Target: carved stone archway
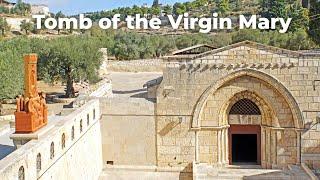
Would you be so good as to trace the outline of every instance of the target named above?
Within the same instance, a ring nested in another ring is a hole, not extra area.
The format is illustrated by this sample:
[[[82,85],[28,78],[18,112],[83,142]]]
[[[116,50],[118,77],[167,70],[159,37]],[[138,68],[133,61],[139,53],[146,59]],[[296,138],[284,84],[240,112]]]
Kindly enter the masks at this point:
[[[267,168],[271,168],[277,166],[276,155],[277,148],[276,143],[276,130],[272,129],[273,126],[277,124],[277,118],[271,105],[266,102],[261,96],[254,92],[246,90],[238,93],[234,95],[231,99],[229,99],[221,109],[221,118],[223,122],[228,127],[235,125],[239,129],[243,129],[241,134],[252,134],[252,129],[261,128],[257,133],[257,141],[258,146],[257,148],[258,162],[262,167]],[[251,119],[251,121],[246,121],[232,122],[230,112],[231,108],[238,102],[243,99],[247,99],[254,103],[259,109],[260,115],[255,115],[254,114],[255,118],[250,116],[252,115],[243,114],[239,115],[238,119],[243,118],[243,115],[248,119]],[[222,154],[228,154],[228,159],[224,159],[227,163],[231,164],[230,153],[232,152],[230,140],[231,140],[231,132],[229,127],[225,132],[223,139],[227,139],[228,142],[227,147]],[[245,131],[248,130],[248,132]]]
[[[295,149],[290,158],[294,159],[291,164],[300,163],[301,155],[301,149],[300,134],[299,130],[303,129],[303,123],[300,109],[290,92],[278,81],[274,78],[262,72],[250,69],[247,69],[234,72],[222,78],[209,87],[201,96],[195,108],[191,125],[191,129],[196,130],[196,161],[205,161],[203,152],[200,147],[207,147],[202,143],[204,134],[209,134],[212,138],[216,139],[216,145],[211,147],[214,153],[212,162],[219,164],[229,164],[228,153],[229,155],[228,134],[228,128],[230,127],[229,118],[229,112],[231,107],[239,100],[245,98],[249,99],[256,104],[261,112],[261,141],[261,164],[263,168],[284,167],[286,163],[283,163],[283,156],[277,154],[279,149],[285,149],[284,152],[289,151],[285,146],[286,137],[289,133],[293,134],[290,139],[294,144],[290,147],[297,147],[290,149]],[[277,108],[269,97],[260,90],[253,88],[249,88],[245,86],[241,87],[237,87],[237,83],[241,82],[246,79],[250,85],[251,81],[259,83],[274,93],[288,109],[287,114],[290,118],[287,120],[279,115],[279,108]],[[210,105],[215,101],[219,102],[219,105],[214,107],[213,111]],[[235,90],[225,96],[224,94],[228,88]],[[290,126],[284,126],[282,122],[291,122]],[[278,118],[281,117],[281,125]],[[212,115],[211,112],[218,112]],[[207,118],[211,115],[211,119]],[[205,122],[203,126],[201,122]],[[213,123],[208,124],[207,122]]]
[[[304,125],[302,113],[296,101],[292,95],[286,87],[279,81],[275,78],[263,72],[251,69],[243,69],[241,70],[235,71],[229,74],[215,82],[205,90],[205,91],[201,96],[198,101],[194,109],[191,126],[192,129],[197,129],[201,128],[199,117],[209,96],[214,93],[221,87],[225,84],[235,79],[240,77],[247,76],[256,78],[269,85],[274,89],[276,90],[286,99],[291,111],[292,111],[294,120],[295,128],[299,129],[303,129]]]

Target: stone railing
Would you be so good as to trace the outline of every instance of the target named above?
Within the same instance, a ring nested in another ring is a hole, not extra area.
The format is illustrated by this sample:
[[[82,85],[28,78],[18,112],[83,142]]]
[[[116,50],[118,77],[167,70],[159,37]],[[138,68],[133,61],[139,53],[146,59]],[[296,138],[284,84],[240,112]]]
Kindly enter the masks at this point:
[[[4,180],[15,179],[27,180],[30,179],[68,179],[68,177],[74,179],[98,179],[102,166],[102,154],[100,125],[99,123],[100,115],[99,100],[91,100],[83,106],[79,108],[67,116],[61,117],[53,120],[45,127],[50,129],[41,135],[39,135],[38,140],[32,140],[27,143],[0,161],[0,179]],[[48,126],[53,126],[51,130]]]
[[[99,82],[93,90],[89,94],[90,97],[107,97],[112,96],[112,85],[111,80],[107,79],[103,79],[103,80]]]
[[[0,116],[0,121],[12,121],[16,118],[15,117],[14,115],[6,115],[4,116]]]
[[[129,72],[162,72],[162,71],[164,67],[164,63],[162,59],[143,59],[141,60],[131,60],[127,61],[109,60],[107,62],[107,70],[110,71]]]

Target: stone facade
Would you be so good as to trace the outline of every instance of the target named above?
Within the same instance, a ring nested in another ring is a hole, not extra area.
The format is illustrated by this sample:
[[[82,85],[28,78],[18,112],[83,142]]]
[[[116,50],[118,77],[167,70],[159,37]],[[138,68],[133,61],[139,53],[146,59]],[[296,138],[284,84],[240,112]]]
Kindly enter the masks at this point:
[[[155,127],[154,106],[152,102],[147,101],[143,101],[139,99],[132,99],[128,101],[128,99],[104,98],[100,98],[100,104],[102,115],[101,119],[102,143],[103,160],[105,164],[122,165],[149,166],[154,166],[156,163]]]
[[[320,55],[314,54],[305,54],[246,41],[225,47],[196,54],[178,55],[165,58],[167,64],[163,76],[163,80],[157,91],[156,119],[157,141],[157,166],[169,166],[190,167],[192,162],[200,162],[219,165],[229,164],[229,127],[233,125],[259,125],[261,129],[261,165],[265,168],[281,168],[291,164],[305,163],[313,169],[319,168],[320,162],[320,128],[317,115],[320,111],[320,69],[319,65]],[[250,100],[259,107],[261,115],[229,115],[230,109],[235,103],[244,98]]]

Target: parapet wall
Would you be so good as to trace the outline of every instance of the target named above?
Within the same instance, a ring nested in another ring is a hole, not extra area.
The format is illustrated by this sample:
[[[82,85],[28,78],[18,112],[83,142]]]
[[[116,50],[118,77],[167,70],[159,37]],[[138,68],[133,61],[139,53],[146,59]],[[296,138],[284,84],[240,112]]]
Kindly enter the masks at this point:
[[[56,122],[54,122],[54,127],[37,140],[32,140],[0,161],[0,180],[19,179],[31,180],[38,179],[78,179],[76,180],[98,179],[100,173],[102,169],[102,149],[101,145],[100,116],[99,100],[91,100],[83,106],[67,116]]]
[[[126,61],[112,60],[108,60],[107,63],[107,67],[108,71],[123,72],[162,72],[164,68],[164,65],[163,60],[159,59],[144,59],[140,60],[132,60]]]

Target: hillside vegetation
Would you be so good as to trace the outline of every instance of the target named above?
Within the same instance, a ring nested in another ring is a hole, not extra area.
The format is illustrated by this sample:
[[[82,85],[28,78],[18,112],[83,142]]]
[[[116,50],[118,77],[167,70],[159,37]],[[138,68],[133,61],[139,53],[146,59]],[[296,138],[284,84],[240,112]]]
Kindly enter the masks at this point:
[[[180,13],[187,12],[195,14],[206,15],[212,11],[212,9],[217,8],[221,14],[225,16],[240,13],[257,13],[264,17],[285,17],[293,16],[295,19],[288,33],[281,34],[276,31],[265,31],[246,29],[248,30],[219,31],[211,34],[187,33],[178,36],[170,35],[145,34],[133,31],[111,30],[103,30],[95,26],[90,30],[82,31],[80,35],[63,37],[38,39],[25,36],[21,36],[10,39],[0,40],[0,100],[6,98],[13,98],[17,95],[22,93],[23,85],[23,54],[30,53],[35,53],[39,54],[39,78],[50,82],[61,81],[66,83],[67,90],[66,95],[69,97],[75,96],[70,87],[73,82],[81,80],[86,80],[92,83],[98,81],[97,71],[101,62],[101,53],[98,52],[99,48],[108,48],[109,56],[113,56],[119,60],[126,60],[159,57],[168,54],[174,50],[184,48],[198,44],[208,44],[216,47],[220,47],[241,41],[248,40],[254,41],[265,44],[293,50],[302,50],[318,48],[320,43],[320,31],[319,27],[320,23],[320,2],[312,0],[312,5],[310,11],[301,7],[296,1],[272,0],[250,1],[233,1],[223,0],[219,1],[197,0],[190,3],[177,3],[173,6],[168,6],[160,7],[156,2],[152,8],[147,8],[147,12],[159,13],[152,9],[166,9],[167,13]],[[105,12],[90,13],[97,18],[110,16],[114,13],[120,13],[124,10],[134,14],[133,10],[138,11],[137,7],[120,9]],[[0,32],[6,32],[5,25],[0,18]],[[25,25],[28,32],[30,31],[30,25]],[[56,17],[64,15],[60,13]]]

